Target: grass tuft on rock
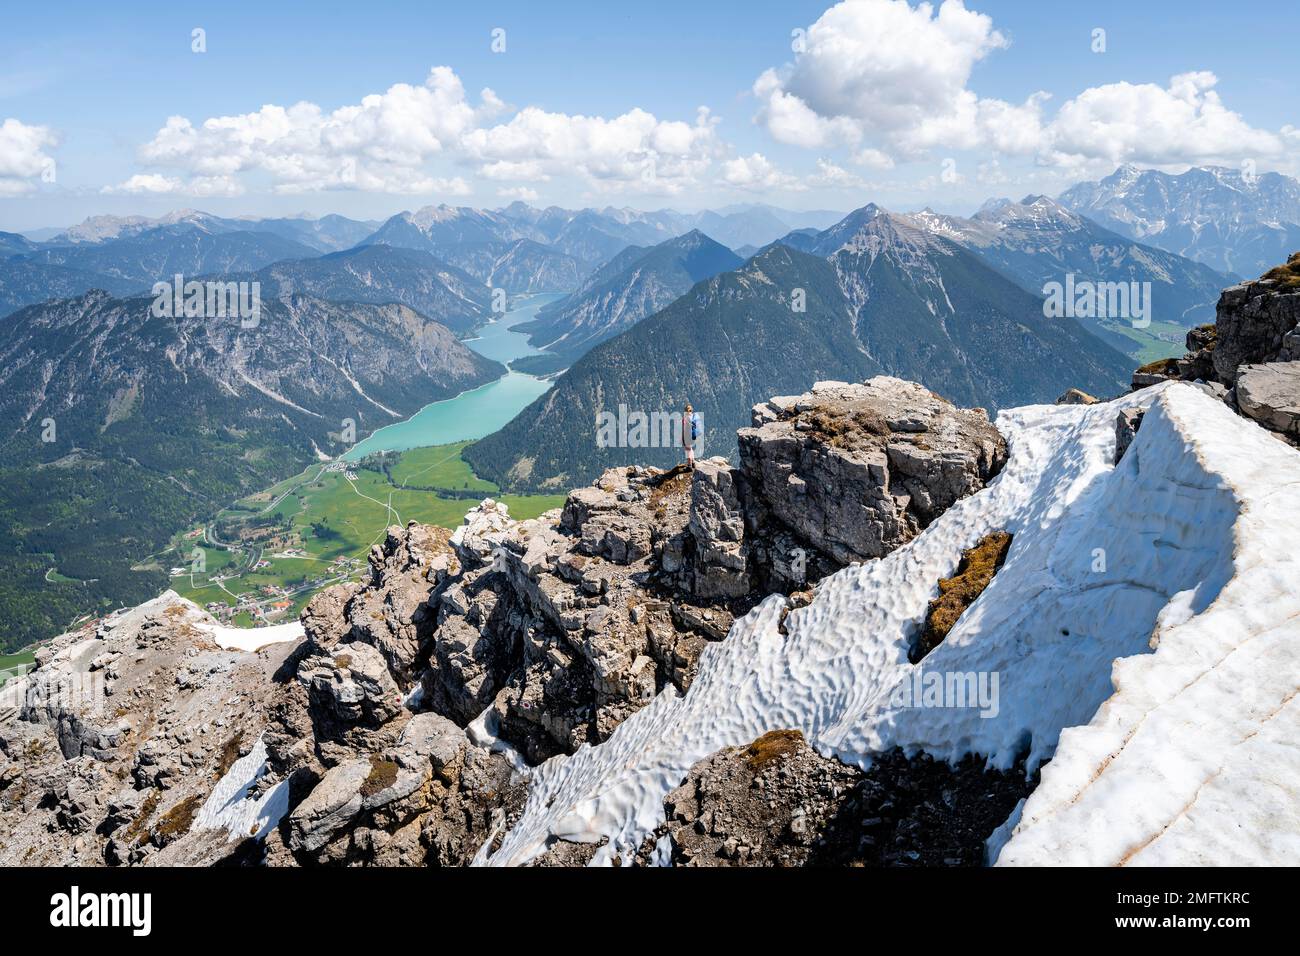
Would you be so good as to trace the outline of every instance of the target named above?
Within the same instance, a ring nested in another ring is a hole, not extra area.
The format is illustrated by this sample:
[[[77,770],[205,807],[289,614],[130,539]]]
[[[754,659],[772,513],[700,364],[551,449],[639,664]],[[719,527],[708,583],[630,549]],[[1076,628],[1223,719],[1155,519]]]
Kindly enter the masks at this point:
[[[867,408],[849,409],[815,408],[798,419],[831,446],[840,448],[856,446],[868,437],[886,437],[891,433],[887,423],[879,413]]]
[[[165,813],[154,828],[155,841],[162,847],[188,833],[199,810],[203,805],[205,798],[199,795],[193,795],[182,800]]]
[[[383,791],[395,784],[398,774],[398,766],[395,762],[372,756],[370,760],[372,769],[359,790],[363,797],[370,797]]]
[[[1178,360],[1174,358],[1162,358],[1146,364],[1138,368],[1136,372],[1144,374],[1167,375],[1174,375],[1178,374]]]
[[[1262,279],[1273,280],[1277,282],[1280,290],[1289,291],[1300,289],[1300,251],[1291,255],[1286,264],[1272,268],[1261,277]]]
[[[658,477],[652,486],[649,500],[651,508],[658,508],[666,498],[675,495],[689,493],[691,486],[692,478],[691,471],[683,464],[678,464]]]
[[[755,740],[745,750],[746,761],[750,769],[757,772],[781,756],[795,752],[804,741],[803,734],[799,730],[781,729],[768,732]]]
[[[239,758],[244,734],[241,729],[220,748],[214,772],[214,776],[217,781],[223,778]]]
[[[986,535],[973,547],[965,550],[955,575],[939,581],[939,597],[930,603],[923,631],[910,657],[914,664],[927,655],[944,640],[964,612],[986,588],[1005,560],[1013,537],[1009,532],[997,531]]]
[[[161,798],[161,791],[154,789],[149,792],[144,799],[135,818],[131,822],[123,834],[123,839],[125,843],[141,842],[147,835],[147,822],[154,812]]]

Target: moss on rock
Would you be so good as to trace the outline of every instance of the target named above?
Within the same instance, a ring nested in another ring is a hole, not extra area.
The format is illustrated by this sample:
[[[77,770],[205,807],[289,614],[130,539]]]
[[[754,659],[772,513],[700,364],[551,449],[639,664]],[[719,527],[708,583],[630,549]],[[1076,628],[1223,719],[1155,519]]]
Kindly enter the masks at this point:
[[[939,597],[930,603],[924,628],[911,656],[914,663],[923,658],[943,641],[955,625],[963,612],[973,603],[986,588],[1006,558],[1012,539],[1010,532],[998,531],[986,535],[974,547],[964,551],[957,572],[950,578],[941,579],[939,583]]]

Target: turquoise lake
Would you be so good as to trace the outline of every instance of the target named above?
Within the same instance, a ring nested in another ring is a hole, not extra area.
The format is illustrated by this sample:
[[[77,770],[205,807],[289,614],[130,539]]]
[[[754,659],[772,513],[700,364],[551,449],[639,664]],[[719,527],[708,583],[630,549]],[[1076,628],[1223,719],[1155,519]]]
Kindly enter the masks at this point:
[[[501,428],[531,402],[548,390],[550,383],[530,375],[509,371],[502,378],[452,398],[427,405],[409,419],[381,428],[351,448],[343,457],[347,460],[356,460],[379,451],[395,451],[481,438]],[[505,364],[513,359],[543,353],[528,344],[526,334],[514,331],[515,326],[530,321],[541,307],[560,298],[563,294],[540,294],[518,299],[513,309],[477,331],[477,338],[464,340],[465,345],[482,355]]]

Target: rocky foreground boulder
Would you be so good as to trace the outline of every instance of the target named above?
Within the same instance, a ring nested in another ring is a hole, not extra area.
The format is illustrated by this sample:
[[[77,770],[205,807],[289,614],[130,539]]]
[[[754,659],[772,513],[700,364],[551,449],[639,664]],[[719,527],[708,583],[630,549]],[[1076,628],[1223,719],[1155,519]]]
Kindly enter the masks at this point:
[[[1007,771],[986,770],[978,759],[968,757],[954,767],[923,755],[910,759],[896,749],[880,756],[866,772],[819,755],[796,730],[776,730],[743,747],[728,748],[694,765],[683,783],[665,798],[666,821],[646,842],[646,853],[666,835],[671,838],[671,863],[680,866],[779,866],[834,865],[971,866],[984,864],[986,840],[1033,788],[1035,780],[1018,767]]]
[[[1236,401],[1241,413],[1300,447],[1300,360],[1252,365],[1244,365],[1237,370]]]
[[[1286,264],[1269,271],[1261,278],[1224,289],[1217,306],[1215,323],[1191,329],[1186,336],[1187,353],[1184,357],[1160,360],[1139,368],[1133,377],[1133,388],[1142,388],[1171,379],[1198,383],[1244,416],[1292,444],[1300,445],[1300,253],[1295,253]]]
[[[752,493],[751,525],[770,530],[774,519],[794,534],[801,545],[813,547],[840,565],[884,555],[908,541],[954,502],[984,486],[1006,461],[1006,444],[982,409],[960,409],[919,385],[881,377],[861,384],[819,383],[807,395],[775,398],[754,408],[753,427],[738,431],[741,471]]]

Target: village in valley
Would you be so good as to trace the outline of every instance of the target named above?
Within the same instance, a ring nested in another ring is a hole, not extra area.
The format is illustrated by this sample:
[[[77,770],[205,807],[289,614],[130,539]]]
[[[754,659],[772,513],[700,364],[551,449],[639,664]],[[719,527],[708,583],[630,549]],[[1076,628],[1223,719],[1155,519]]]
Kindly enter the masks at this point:
[[[155,559],[168,571],[170,588],[198,604],[224,624],[240,627],[266,626],[294,620],[314,594],[331,585],[358,579],[366,572],[369,549],[381,541],[388,527],[416,520],[454,529],[481,498],[498,496],[497,485],[478,478],[460,456],[467,442],[375,454],[356,461],[341,458],[314,464],[295,477],[233,503],[211,520],[176,536],[169,549]],[[563,504],[562,495],[501,496],[515,518],[531,517]]]

